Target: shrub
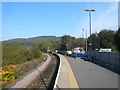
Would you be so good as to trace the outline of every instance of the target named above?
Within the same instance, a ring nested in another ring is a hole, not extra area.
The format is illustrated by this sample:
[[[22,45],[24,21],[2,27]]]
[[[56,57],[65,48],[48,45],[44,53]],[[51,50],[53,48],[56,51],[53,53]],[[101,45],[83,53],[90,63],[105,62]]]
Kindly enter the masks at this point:
[[[5,66],[11,64],[15,64],[13,65],[17,64],[32,60],[32,59],[41,57],[42,53],[41,52],[38,48],[34,46],[32,47],[24,46],[17,44],[13,45],[5,46],[4,45],[2,50],[3,50],[2,56],[3,64],[2,62],[3,66]]]
[[[0,66],[0,81],[1,87],[3,87],[14,81],[15,81],[15,79],[17,76],[16,71],[17,73],[17,67],[14,65],[7,65],[9,66],[4,66],[2,69]]]

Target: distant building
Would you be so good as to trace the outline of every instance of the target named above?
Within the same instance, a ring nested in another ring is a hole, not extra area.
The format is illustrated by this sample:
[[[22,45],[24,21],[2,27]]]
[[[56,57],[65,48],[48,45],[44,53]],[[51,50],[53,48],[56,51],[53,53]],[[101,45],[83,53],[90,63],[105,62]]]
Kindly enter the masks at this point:
[[[74,53],[83,53],[84,51],[84,49],[80,47],[76,47],[78,48],[73,48],[72,51]]]
[[[78,48],[73,48],[72,51],[72,56],[76,58],[78,57],[81,58],[84,52],[85,52],[83,48],[81,47],[76,47]]]
[[[111,49],[106,49],[102,48],[98,50],[97,48],[96,51],[103,52],[111,52]]]

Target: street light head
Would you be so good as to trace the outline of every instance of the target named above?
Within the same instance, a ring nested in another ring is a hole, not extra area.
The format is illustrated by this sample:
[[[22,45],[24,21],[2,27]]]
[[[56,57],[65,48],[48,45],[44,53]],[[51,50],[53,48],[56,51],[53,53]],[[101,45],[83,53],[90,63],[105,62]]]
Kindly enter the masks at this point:
[[[85,9],[85,11],[90,11],[86,9]]]
[[[96,11],[94,10],[89,10],[85,9],[85,11]]]
[[[90,11],[94,11],[96,10],[92,10]]]

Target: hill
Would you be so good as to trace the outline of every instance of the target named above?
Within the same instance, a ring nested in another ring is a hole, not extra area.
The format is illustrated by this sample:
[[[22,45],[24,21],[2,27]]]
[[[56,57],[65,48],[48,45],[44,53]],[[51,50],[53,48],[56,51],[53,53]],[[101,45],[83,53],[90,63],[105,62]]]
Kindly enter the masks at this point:
[[[30,38],[26,39],[28,38],[17,38],[4,41],[2,41],[2,44],[5,45],[11,45],[16,44],[27,45],[27,46],[32,44],[34,42],[40,42],[50,40],[57,41],[55,40],[60,40],[61,38],[62,37],[50,36],[37,36],[39,37],[34,37]]]

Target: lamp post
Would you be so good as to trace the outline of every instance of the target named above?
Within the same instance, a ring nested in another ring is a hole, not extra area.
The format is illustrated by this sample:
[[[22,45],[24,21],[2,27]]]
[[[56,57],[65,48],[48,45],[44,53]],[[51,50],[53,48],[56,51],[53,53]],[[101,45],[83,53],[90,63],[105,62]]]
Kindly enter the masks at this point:
[[[89,12],[89,21],[90,33],[90,51],[92,51],[91,44],[92,46],[92,42],[91,33],[91,11],[96,11],[94,10],[86,10],[88,9],[84,10]]]
[[[84,29],[81,31],[83,31],[82,35],[83,33],[83,40],[84,38]]]
[[[87,29],[86,31],[86,53],[87,51]]]
[[[84,49],[84,29],[82,29],[82,36],[83,34],[82,39],[82,46]]]
[[[67,50],[68,52],[68,44],[66,44]]]

